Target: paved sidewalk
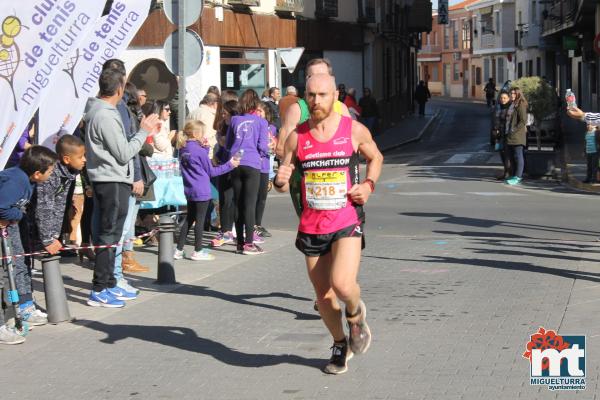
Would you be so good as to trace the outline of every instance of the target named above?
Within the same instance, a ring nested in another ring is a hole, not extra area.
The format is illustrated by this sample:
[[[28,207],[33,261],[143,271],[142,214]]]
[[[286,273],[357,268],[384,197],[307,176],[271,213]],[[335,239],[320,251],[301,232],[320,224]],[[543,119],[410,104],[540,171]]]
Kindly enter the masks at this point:
[[[150,268],[148,273],[125,275],[132,285],[142,290],[141,294],[135,302],[135,306],[153,299],[158,295],[168,293],[183,285],[205,278],[248,261],[248,257],[235,254],[235,245],[227,245],[217,249],[210,249],[211,253],[215,255],[216,259],[210,262],[196,262],[185,259],[175,261],[175,273],[178,284],[172,285],[161,285],[156,283],[158,256],[158,246],[143,246],[135,248],[136,259],[142,264]],[[74,257],[61,261],[61,268],[71,316],[75,320],[89,321],[101,319],[113,314],[114,310],[91,307],[85,304],[90,293],[94,265],[86,260],[81,262]],[[289,245],[294,240],[294,234],[287,232],[279,232],[262,247],[268,253]],[[42,307],[45,303],[42,273],[34,276],[35,299]],[[65,323],[56,325],[56,330],[70,330],[79,326]],[[205,232],[204,239],[206,244],[214,237],[214,233]],[[191,254],[193,250],[192,246],[186,246],[186,254]],[[188,244],[192,244],[193,233],[188,239]],[[40,269],[40,262],[35,263]]]
[[[407,144],[420,140],[422,137],[432,125],[435,120],[439,117],[440,109],[428,104],[426,116],[412,115],[402,120],[382,133],[374,137],[376,143],[381,152],[386,152]]]

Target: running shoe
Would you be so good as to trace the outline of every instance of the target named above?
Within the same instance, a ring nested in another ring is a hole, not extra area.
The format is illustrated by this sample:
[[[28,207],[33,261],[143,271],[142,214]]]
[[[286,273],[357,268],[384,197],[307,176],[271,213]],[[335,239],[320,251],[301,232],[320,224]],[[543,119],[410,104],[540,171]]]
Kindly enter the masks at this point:
[[[118,286],[113,287],[115,288],[108,288],[107,290],[112,296],[118,300],[124,300],[122,301],[131,300],[135,300],[137,297],[137,293],[134,291],[128,291],[123,289]]]
[[[369,327],[366,322],[366,317],[367,311],[364,302],[360,299],[359,309],[360,307],[360,319],[356,322],[352,322],[348,321],[349,335],[349,343],[351,348],[354,353],[359,354],[365,353],[369,348],[371,341],[371,333]]]
[[[242,253],[245,255],[259,255],[264,253],[264,250],[260,247],[255,244],[245,244],[243,247]]]
[[[220,247],[226,244],[231,244],[234,242],[234,238],[232,233],[230,232],[219,232],[215,238],[211,240],[210,245],[211,243],[211,247]]]
[[[253,233],[253,243],[258,244],[262,244],[265,242],[264,238],[259,235],[255,230]]]
[[[176,249],[174,253],[173,259],[174,258],[176,260],[180,260],[184,258],[185,256],[184,250],[180,250]]]
[[[125,302],[121,300],[116,299],[108,290],[109,289],[105,289],[100,292],[96,292],[92,291],[88,300],[87,299],[87,304],[94,307],[120,308],[125,306]]]
[[[204,249],[200,251],[194,251],[191,256],[190,259],[194,261],[211,261],[215,259],[215,256],[211,254],[205,249]]]
[[[259,233],[257,234],[264,238],[271,237],[272,237],[272,234],[265,228],[262,226],[259,225],[255,226],[255,232]]]
[[[331,348],[332,354],[328,364],[324,367],[323,372],[330,374],[341,374],[346,372],[348,368],[346,363],[353,357],[353,353],[348,343],[347,339],[342,342],[335,342]]]
[[[0,327],[0,344],[11,345],[20,344],[26,341],[26,338],[19,334],[15,328],[11,328],[5,324]]]

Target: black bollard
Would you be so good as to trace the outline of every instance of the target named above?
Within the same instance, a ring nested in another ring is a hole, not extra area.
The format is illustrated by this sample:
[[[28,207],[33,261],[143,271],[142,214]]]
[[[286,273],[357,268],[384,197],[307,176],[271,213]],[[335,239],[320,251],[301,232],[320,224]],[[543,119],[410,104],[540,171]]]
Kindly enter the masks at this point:
[[[159,243],[157,279],[155,283],[160,284],[176,284],[173,254],[174,256],[174,240],[175,222],[169,215],[161,215],[159,221]]]
[[[42,259],[42,265],[44,288],[48,321],[53,324],[71,320],[64,284],[59,262],[61,256],[50,256]]]

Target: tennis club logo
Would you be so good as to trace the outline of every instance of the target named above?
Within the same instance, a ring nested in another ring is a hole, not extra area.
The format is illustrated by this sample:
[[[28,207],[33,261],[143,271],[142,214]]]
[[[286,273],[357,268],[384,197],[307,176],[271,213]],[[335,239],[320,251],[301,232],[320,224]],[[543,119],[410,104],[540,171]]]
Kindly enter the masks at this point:
[[[547,386],[549,390],[584,390],[586,386],[586,335],[557,335],[555,331],[540,327],[536,333],[530,336],[530,340],[527,344],[523,357],[530,360],[530,384]]]
[[[74,92],[75,98],[79,98],[77,87],[74,76],[75,68],[80,58],[80,52],[78,47],[74,54],[70,56],[66,64],[66,67],[61,70],[66,73],[69,77],[73,85]]]
[[[16,37],[20,34],[23,27],[19,18],[13,15],[4,18],[1,25],[0,48],[0,78],[4,79],[9,85],[12,95],[14,107],[14,111],[18,111],[14,87],[14,77],[21,60],[21,56],[19,48],[15,40]]]

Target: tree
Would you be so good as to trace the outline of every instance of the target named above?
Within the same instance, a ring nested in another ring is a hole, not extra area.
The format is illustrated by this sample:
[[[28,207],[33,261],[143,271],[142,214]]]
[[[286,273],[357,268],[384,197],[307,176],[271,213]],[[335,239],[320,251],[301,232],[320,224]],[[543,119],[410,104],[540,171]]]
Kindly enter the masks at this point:
[[[549,85],[546,81],[537,76],[535,77],[528,77],[519,79],[511,83],[511,87],[519,87],[529,105],[529,111],[538,123],[550,116],[557,111],[558,105],[558,99],[555,91],[553,87]]]

